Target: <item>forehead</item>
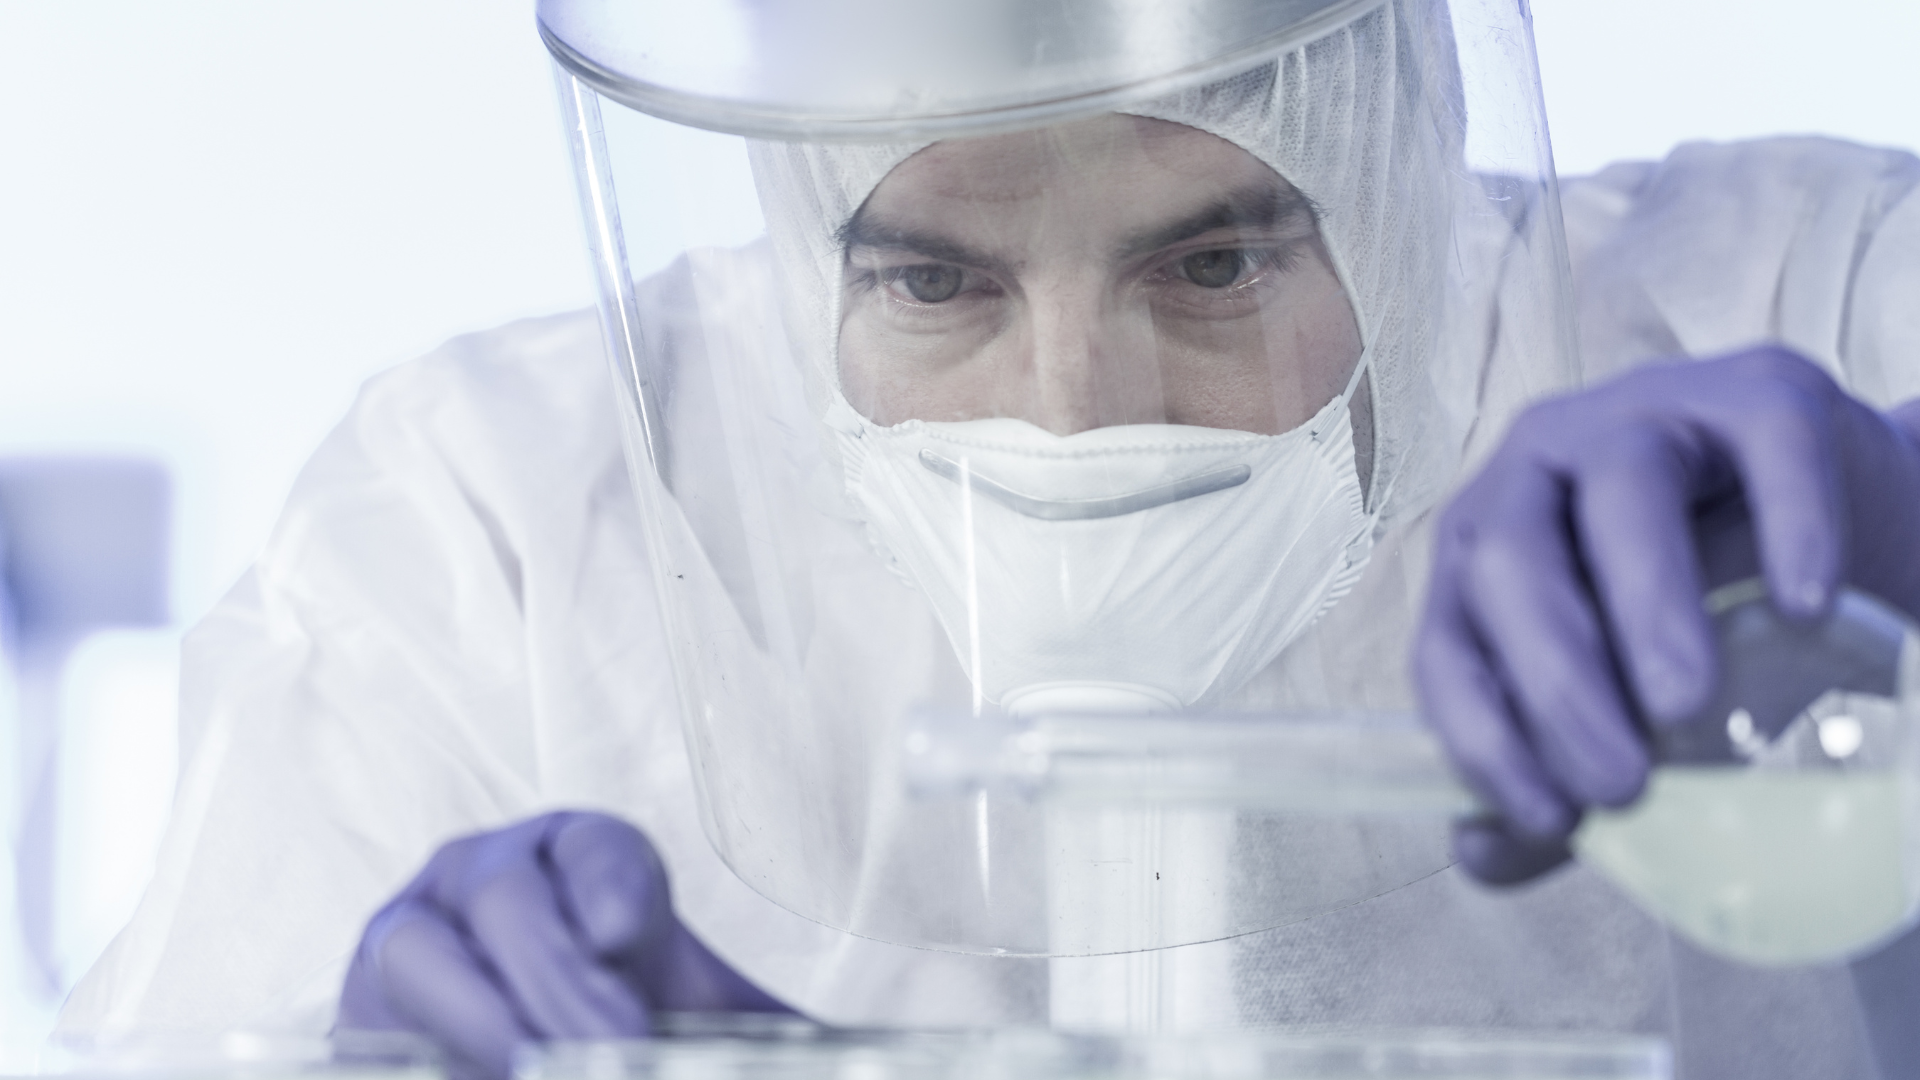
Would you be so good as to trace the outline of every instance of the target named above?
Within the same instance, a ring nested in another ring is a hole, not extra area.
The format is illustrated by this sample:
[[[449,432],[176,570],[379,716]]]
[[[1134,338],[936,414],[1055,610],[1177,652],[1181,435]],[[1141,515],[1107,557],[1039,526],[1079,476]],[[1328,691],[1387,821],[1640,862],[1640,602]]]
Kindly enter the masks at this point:
[[[1004,206],[1097,195],[1103,200],[1190,198],[1200,190],[1232,190],[1260,184],[1286,185],[1277,173],[1245,150],[1213,134],[1179,123],[1121,114],[1111,114],[1038,130],[978,138],[945,140],[924,148],[890,171],[868,199],[867,209],[880,213],[936,210],[943,204]]]

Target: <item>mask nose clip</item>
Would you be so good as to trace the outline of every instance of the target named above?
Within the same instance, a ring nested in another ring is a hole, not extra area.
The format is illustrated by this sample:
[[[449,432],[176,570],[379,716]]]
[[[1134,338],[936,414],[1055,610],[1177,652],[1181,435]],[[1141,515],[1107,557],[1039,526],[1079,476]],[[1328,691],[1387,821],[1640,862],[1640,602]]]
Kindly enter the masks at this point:
[[[1126,515],[1242,485],[1251,478],[1251,467],[1242,463],[1132,492],[1113,496],[1081,499],[1048,499],[1021,493],[969,470],[964,470],[962,465],[929,449],[922,449],[917,458],[932,473],[961,484],[963,472],[970,472],[965,481],[973,490],[1024,516],[1050,521],[1099,519]]]

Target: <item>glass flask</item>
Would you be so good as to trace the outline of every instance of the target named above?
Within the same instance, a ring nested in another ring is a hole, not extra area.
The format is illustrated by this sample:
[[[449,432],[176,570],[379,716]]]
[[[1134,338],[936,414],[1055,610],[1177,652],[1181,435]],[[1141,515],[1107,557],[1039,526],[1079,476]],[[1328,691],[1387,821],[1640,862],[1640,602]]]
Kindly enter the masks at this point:
[[[1682,725],[1654,730],[1656,765],[1644,794],[1627,809],[1592,811],[1574,838],[1576,852],[1684,937],[1708,951],[1757,965],[1796,965],[1846,960],[1873,950],[1911,927],[1920,905],[1920,756],[1916,756],[1916,665],[1920,660],[1913,624],[1889,606],[1856,590],[1843,592],[1831,617],[1813,625],[1790,622],[1776,613],[1758,579],[1719,588],[1706,599],[1720,644],[1721,680],[1711,704]]]
[[[1653,730],[1654,767],[1644,794],[1627,808],[1590,810],[1572,840],[1575,853],[1678,934],[1714,954],[1761,966],[1823,964],[1860,957],[1905,932],[1920,915],[1920,666],[1920,640],[1910,620],[1872,596],[1844,589],[1829,618],[1802,625],[1776,613],[1759,579],[1718,588],[1707,597],[1721,660],[1720,680],[1712,701],[1685,723]],[[1267,716],[1003,718],[971,726],[930,721],[914,729],[907,742],[909,784],[921,798],[941,801],[988,789],[1029,800],[1085,831],[1138,835],[1119,823],[1150,816],[1166,836],[1227,810],[1283,833],[1314,821],[1461,817],[1484,812],[1414,715],[1293,713]]]

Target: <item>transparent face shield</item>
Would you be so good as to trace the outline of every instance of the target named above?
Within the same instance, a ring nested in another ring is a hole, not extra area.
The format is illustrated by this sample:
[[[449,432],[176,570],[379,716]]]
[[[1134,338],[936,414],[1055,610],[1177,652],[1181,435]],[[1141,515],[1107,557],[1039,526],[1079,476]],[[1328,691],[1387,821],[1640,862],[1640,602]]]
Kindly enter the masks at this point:
[[[743,5],[694,16],[548,0],[541,28],[558,59],[638,491],[708,837],[741,879],[786,908],[840,930],[923,948],[1022,955],[1094,955],[1214,940],[1312,918],[1404,886],[1446,866],[1445,819],[1249,801],[1049,803],[1012,787],[915,794],[908,774],[925,739],[986,717],[1048,731],[1154,714],[1226,718],[1287,699],[1270,673],[1364,577],[1378,543],[1431,507],[1464,459],[1521,401],[1572,381],[1565,255],[1523,4],[1488,1],[1180,5],[1146,26],[1131,5],[1088,4],[1058,25],[1023,3],[944,11],[937,35],[886,5],[830,4],[805,28]],[[1400,648],[1349,662],[1399,667]]]

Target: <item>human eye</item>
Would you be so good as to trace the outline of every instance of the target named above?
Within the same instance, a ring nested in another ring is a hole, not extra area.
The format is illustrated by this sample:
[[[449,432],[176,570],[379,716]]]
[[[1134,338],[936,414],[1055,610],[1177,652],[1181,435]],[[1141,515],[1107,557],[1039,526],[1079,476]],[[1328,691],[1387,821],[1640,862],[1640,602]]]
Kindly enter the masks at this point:
[[[1180,257],[1171,268],[1171,274],[1192,285],[1208,290],[1226,290],[1251,284],[1268,272],[1283,272],[1290,267],[1292,255],[1285,248],[1219,248],[1193,252]]]
[[[1239,279],[1246,257],[1243,252],[1230,249],[1197,252],[1186,256],[1177,264],[1180,275],[1193,284],[1210,289],[1226,288],[1236,283]]]
[[[1273,302],[1286,287],[1288,275],[1299,267],[1304,254],[1299,243],[1249,238],[1239,241],[1204,241],[1161,254],[1148,268],[1142,281],[1150,300],[1163,315],[1211,319],[1225,319],[1257,315],[1263,305]]]
[[[884,268],[875,274],[879,284],[896,300],[921,305],[938,305],[947,303],[965,294],[991,290],[991,285],[978,274],[953,264],[927,263]]]

